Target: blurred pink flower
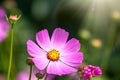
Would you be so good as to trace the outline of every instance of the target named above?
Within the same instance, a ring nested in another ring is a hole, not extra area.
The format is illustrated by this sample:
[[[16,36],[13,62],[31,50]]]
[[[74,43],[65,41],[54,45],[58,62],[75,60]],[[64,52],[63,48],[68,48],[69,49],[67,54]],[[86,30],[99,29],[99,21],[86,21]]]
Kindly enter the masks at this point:
[[[73,73],[69,75],[72,79],[73,80],[73,79],[76,80],[80,80],[80,76],[81,76],[79,72],[74,72],[76,73]]]
[[[100,68],[95,66],[89,65],[88,66],[84,68],[82,75],[83,79],[86,80],[93,77],[94,76],[101,76],[102,74],[102,72]]]
[[[28,67],[25,71],[19,72],[17,76],[17,80],[28,80],[29,78],[29,69]],[[40,72],[37,68],[33,68],[31,79],[32,80],[38,80],[36,77],[36,73]],[[48,75],[47,80],[54,80],[54,76],[52,75]],[[43,79],[45,78],[41,79],[39,80],[45,80]],[[43,74],[43,71],[42,72]]]
[[[4,19],[6,15],[6,14],[5,10],[1,7],[0,8],[0,19]]]
[[[6,37],[8,33],[9,29],[9,25],[7,21],[5,19],[5,14],[6,16],[4,9],[0,7],[0,42],[2,42]]]
[[[83,56],[82,52],[79,52],[80,48],[80,45],[79,40],[78,40],[74,38],[70,39],[72,40],[67,41],[69,33],[63,29],[59,28],[56,28],[53,32],[51,39],[50,38],[48,32],[48,30],[46,29],[39,31],[36,35],[36,40],[38,44],[37,46],[32,40],[28,40],[27,43],[27,50],[29,54],[29,55],[33,57],[33,59],[32,59],[36,67],[40,70],[45,70],[46,68],[46,72],[49,74],[53,74],[60,75],[69,74],[77,71],[76,67],[80,66],[82,62],[83,58]]]
[[[6,80],[6,77],[5,76],[0,74],[0,80]]]
[[[2,42],[6,37],[8,33],[9,29],[9,24],[5,21],[0,21],[0,42]]]

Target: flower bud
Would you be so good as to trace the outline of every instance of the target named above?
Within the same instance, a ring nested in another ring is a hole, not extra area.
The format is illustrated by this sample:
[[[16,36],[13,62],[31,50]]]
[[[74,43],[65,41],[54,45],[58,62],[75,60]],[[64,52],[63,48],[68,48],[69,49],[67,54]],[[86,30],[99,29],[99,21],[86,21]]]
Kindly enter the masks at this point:
[[[19,20],[20,16],[14,15],[10,15],[9,18],[9,22],[12,24],[14,24]]]
[[[44,75],[40,73],[36,73],[36,77],[39,79],[41,79],[45,76]]]
[[[29,57],[26,59],[26,63],[29,65],[34,65],[34,64],[31,57]]]
[[[83,71],[82,76],[84,80],[90,79],[94,76],[101,76],[102,75],[102,71],[99,67],[90,65],[89,65],[85,67]]]
[[[18,19],[17,15],[13,16],[11,15],[9,18],[10,20],[17,21]]]

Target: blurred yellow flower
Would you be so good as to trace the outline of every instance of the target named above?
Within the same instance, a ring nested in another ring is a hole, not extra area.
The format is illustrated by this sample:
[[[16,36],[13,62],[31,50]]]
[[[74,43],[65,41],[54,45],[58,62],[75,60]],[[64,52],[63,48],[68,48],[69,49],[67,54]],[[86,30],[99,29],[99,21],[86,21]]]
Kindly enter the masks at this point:
[[[115,11],[113,12],[112,13],[112,18],[115,19],[120,19],[120,12],[119,11]]]
[[[86,39],[90,38],[90,34],[91,35],[89,31],[84,29],[85,30],[81,30],[79,34],[81,38]]]
[[[103,42],[99,39],[93,39],[91,42],[92,46],[97,47],[101,47],[102,43]]]

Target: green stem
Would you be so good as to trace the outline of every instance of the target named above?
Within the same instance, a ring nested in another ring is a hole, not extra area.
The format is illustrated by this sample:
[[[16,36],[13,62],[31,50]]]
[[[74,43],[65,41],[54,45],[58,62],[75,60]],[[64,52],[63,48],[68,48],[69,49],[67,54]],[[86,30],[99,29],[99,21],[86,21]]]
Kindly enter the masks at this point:
[[[113,47],[115,44],[115,38],[116,30],[117,30],[115,25],[113,24],[110,30],[110,34],[112,35],[109,35],[106,49],[105,48],[104,55],[102,61],[101,66],[104,70],[103,69],[103,73],[105,73],[107,69],[109,60],[110,58],[110,56],[112,52],[111,51]]]
[[[12,61],[13,49],[13,37],[14,33],[13,24],[11,26],[11,43],[10,54],[9,67],[8,69],[7,80],[10,80],[10,75],[11,71]]]
[[[32,72],[32,65],[30,65],[30,71],[29,76],[29,80],[31,80]]]
[[[47,80],[48,74],[46,72],[45,79],[43,80]]]

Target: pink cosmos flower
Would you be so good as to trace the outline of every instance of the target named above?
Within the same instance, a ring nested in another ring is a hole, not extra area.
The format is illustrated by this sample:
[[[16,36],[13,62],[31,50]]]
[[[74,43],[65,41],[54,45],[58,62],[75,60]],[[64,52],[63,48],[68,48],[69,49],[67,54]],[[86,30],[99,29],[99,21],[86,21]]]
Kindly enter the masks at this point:
[[[79,52],[80,48],[80,45],[79,40],[75,39],[76,38],[73,38],[68,41],[67,41],[69,33],[63,29],[59,28],[56,28],[53,32],[53,33],[51,37],[51,40],[48,33],[48,30],[46,29],[39,31],[36,35],[36,40],[38,44],[37,46],[32,40],[28,40],[27,43],[27,50],[29,54],[29,55],[33,57],[33,59],[32,59],[36,67],[40,70],[47,70],[45,71],[49,74],[53,74],[60,75],[69,74],[77,71],[76,67],[80,66],[82,62],[83,58],[83,56],[82,52]]]
[[[29,70],[27,68],[25,71],[19,72],[17,76],[17,80],[28,80],[29,78]],[[32,80],[38,80],[36,77],[36,73],[40,71],[35,68],[33,68],[31,79]],[[47,80],[54,80],[54,76],[52,75],[48,75]],[[43,79],[45,78],[41,79],[39,80],[45,80]]]
[[[88,66],[84,68],[82,77],[83,77],[84,80],[86,80],[93,77],[94,76],[101,76],[102,74],[102,72],[100,68],[95,66],[89,65]]]

